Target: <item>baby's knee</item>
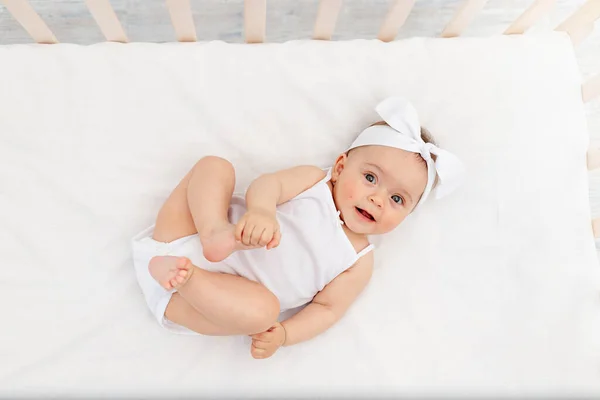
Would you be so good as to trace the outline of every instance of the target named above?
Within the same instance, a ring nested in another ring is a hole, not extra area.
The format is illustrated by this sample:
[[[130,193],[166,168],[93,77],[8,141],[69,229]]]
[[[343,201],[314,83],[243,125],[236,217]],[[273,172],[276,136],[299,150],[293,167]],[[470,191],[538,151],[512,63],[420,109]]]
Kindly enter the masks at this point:
[[[215,156],[205,156],[199,160],[196,164],[196,168],[224,169],[233,171],[233,165],[227,160],[221,157]]]
[[[272,327],[279,317],[280,309],[280,304],[276,296],[270,292],[267,293],[255,307],[252,312],[252,330],[257,333],[265,331]]]

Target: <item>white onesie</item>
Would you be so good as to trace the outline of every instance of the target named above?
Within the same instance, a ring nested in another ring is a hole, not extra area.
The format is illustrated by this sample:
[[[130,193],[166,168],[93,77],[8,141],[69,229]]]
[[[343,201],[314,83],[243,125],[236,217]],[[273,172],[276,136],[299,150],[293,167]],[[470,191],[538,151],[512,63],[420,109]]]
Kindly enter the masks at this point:
[[[153,225],[133,238],[133,259],[137,277],[149,307],[162,326],[170,330],[181,333],[193,332],[168,320],[163,315],[174,290],[166,291],[149,275],[148,266],[150,258],[159,255],[187,256],[195,266],[211,271],[235,274],[260,283],[267,287],[279,300],[282,312],[306,304],[333,279],[350,267],[361,257],[372,249],[371,244],[357,254],[345,233],[327,183],[332,175],[329,170],[324,179],[284,204],[277,206],[276,216],[280,226],[282,238],[278,247],[270,250],[263,248],[235,252],[221,262],[213,263],[206,260],[203,256],[201,244],[197,234],[181,238],[169,243],[161,243],[152,239]],[[229,209],[229,219],[234,225],[246,212],[244,197],[234,196]]]

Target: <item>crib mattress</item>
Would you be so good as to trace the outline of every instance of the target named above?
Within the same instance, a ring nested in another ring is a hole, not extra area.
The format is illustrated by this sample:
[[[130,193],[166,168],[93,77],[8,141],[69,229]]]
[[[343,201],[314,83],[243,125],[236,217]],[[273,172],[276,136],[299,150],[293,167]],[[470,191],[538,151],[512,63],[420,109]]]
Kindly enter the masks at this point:
[[[296,42],[248,46],[220,42],[167,44],[19,45],[0,47],[0,311],[0,395],[162,396],[265,395],[292,397],[337,396],[585,394],[600,394],[599,267],[591,231],[585,154],[589,137],[580,92],[581,80],[569,38],[562,33],[508,37],[449,39],[409,39],[386,44],[372,39],[343,42]],[[197,159],[210,153],[227,157],[236,165],[239,192],[258,174],[302,163],[328,167],[363,127],[377,120],[373,106],[387,95],[406,95],[419,110],[423,123],[442,146],[463,158],[469,172],[461,190],[440,201],[429,201],[389,236],[376,239],[376,265],[372,282],[339,324],[314,340],[280,350],[270,360],[252,360],[247,337],[191,337],[174,335],[160,328],[146,307],[132,267],[130,237],[152,223],[168,193]]]

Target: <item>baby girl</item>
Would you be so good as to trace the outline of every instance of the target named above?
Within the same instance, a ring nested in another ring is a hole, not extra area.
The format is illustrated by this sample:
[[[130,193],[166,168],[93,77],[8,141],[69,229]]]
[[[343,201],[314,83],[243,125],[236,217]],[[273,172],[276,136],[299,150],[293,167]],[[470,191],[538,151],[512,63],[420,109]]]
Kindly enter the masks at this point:
[[[212,156],[200,159],[173,191],[159,212],[156,223],[133,238],[133,251],[136,274],[149,307],[161,326],[175,332],[209,335],[248,335],[252,336],[251,355],[256,358],[268,358],[281,346],[289,346],[312,338],[328,329],[342,317],[370,280],[373,270],[373,256],[368,237],[392,231],[427,198],[435,184],[438,198],[450,192],[458,185],[463,172],[462,164],[455,156],[435,146],[420,125],[416,109],[403,98],[393,97],[385,100],[375,109],[384,120],[365,129],[345,152],[337,157],[331,169],[325,171],[315,166],[300,166],[260,176],[250,184],[244,198],[233,196],[235,174],[232,165],[224,159]],[[277,323],[280,313],[304,305],[303,309],[288,319]]]

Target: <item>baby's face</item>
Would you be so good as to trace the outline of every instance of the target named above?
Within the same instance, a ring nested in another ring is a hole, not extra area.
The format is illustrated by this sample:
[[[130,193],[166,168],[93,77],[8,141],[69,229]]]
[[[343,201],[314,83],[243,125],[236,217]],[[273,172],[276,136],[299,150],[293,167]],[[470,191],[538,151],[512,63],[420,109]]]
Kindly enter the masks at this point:
[[[391,147],[381,146],[364,146],[352,150],[347,157],[344,153],[338,157],[332,171],[333,193],[334,200],[344,222],[349,229],[360,234],[381,234],[389,232],[399,225],[415,206],[423,193],[427,182],[427,168],[425,163],[418,154]]]

